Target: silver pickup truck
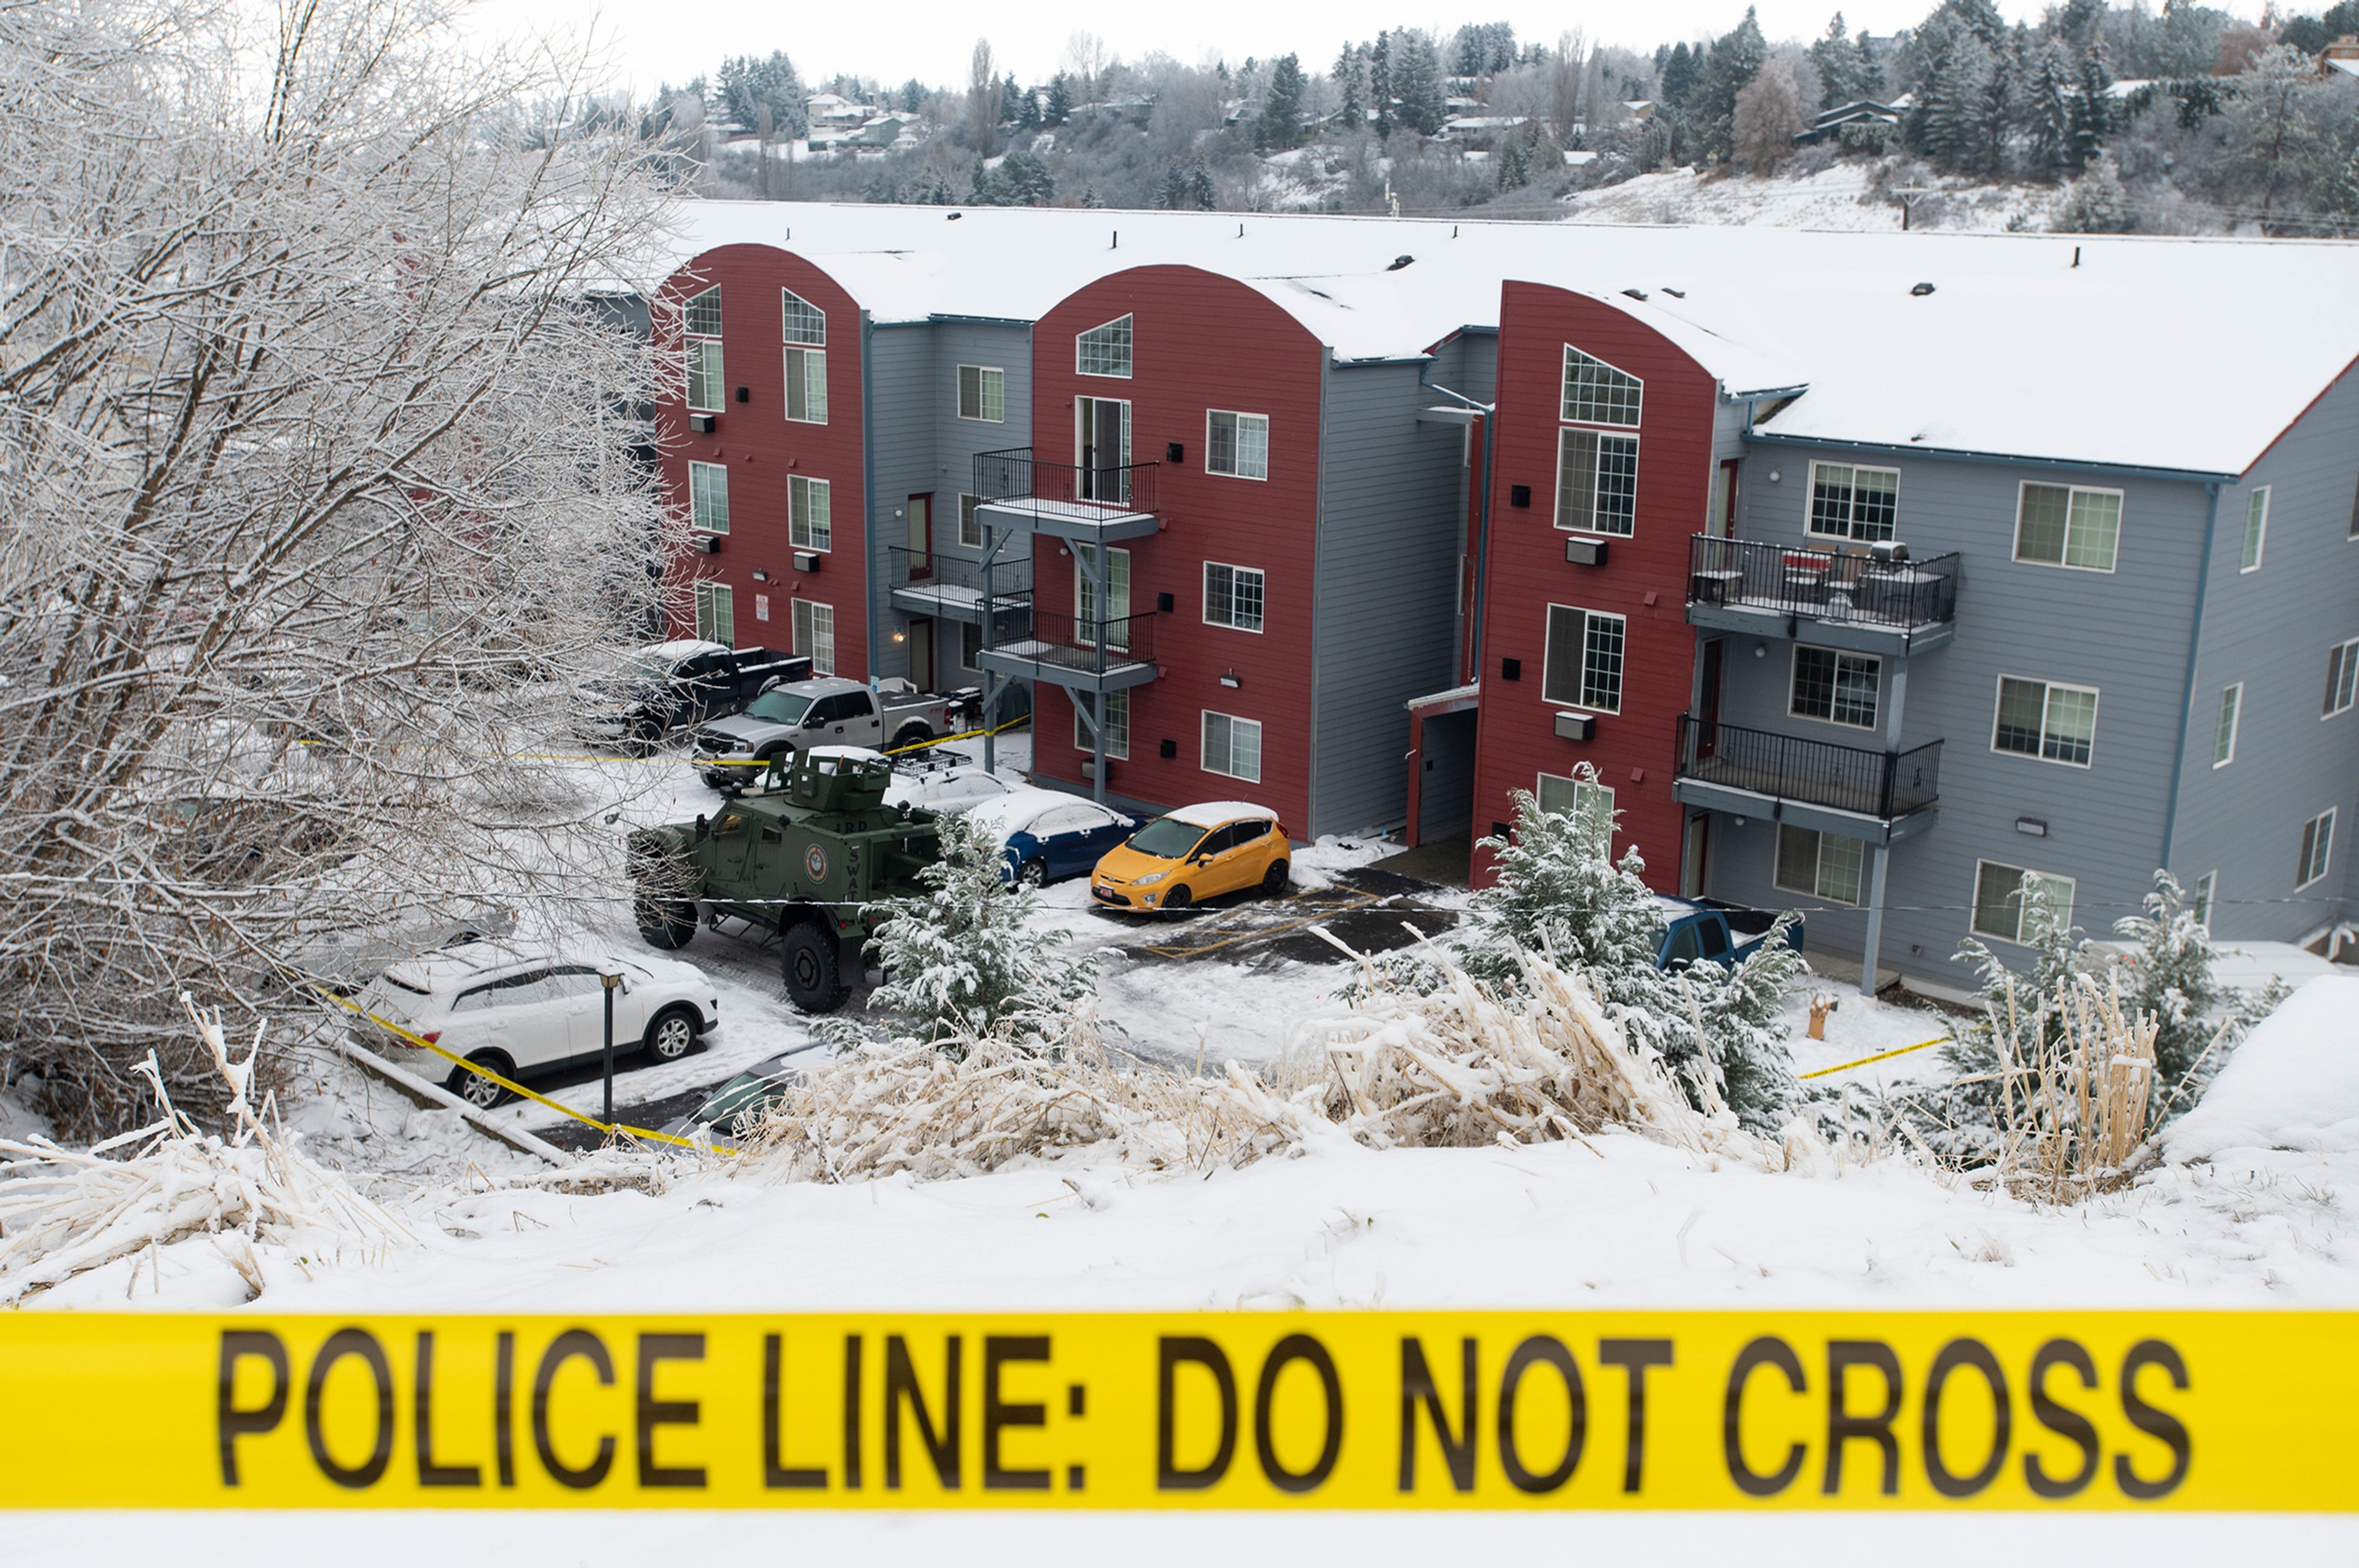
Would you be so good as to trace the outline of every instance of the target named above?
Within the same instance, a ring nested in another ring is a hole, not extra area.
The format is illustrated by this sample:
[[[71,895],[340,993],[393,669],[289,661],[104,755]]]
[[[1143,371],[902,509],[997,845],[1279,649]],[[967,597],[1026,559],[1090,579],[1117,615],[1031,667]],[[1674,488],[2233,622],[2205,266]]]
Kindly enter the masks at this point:
[[[823,745],[896,750],[953,733],[973,709],[977,694],[970,690],[943,695],[883,690],[843,677],[822,677],[774,687],[739,713],[701,725],[693,734],[696,764],[704,780],[717,789],[750,788],[760,781],[764,766],[776,756]]]

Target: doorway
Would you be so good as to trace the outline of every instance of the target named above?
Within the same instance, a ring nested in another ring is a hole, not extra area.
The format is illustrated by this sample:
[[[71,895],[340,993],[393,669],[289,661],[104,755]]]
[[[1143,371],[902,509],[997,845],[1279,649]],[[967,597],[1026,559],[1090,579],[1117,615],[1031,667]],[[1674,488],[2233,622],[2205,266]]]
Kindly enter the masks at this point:
[[[1709,826],[1711,818],[1709,814],[1700,813],[1688,818],[1685,828],[1681,871],[1681,895],[1690,899],[1701,899],[1706,895],[1708,885]]]
[[[1701,656],[1695,714],[1696,721],[1695,755],[1699,758],[1712,756],[1716,749],[1718,719],[1723,676],[1725,639],[1712,639],[1703,644]]]
[[[1722,538],[1733,538],[1740,460],[1723,460],[1715,470],[1706,530],[1708,535]]]
[[[935,621],[930,618],[912,618],[908,625],[909,677],[922,691],[935,690]]]
[[[1106,602],[1102,607],[1097,603],[1096,557],[1098,546],[1076,542],[1072,544],[1075,564],[1076,638],[1084,645],[1093,645],[1100,624],[1104,626],[1108,648],[1126,651],[1130,603],[1131,558],[1129,550],[1108,546],[1106,557]]]
[[[1130,405],[1125,401],[1082,396],[1076,401],[1077,459],[1080,499],[1126,504],[1130,498]]]
[[[907,546],[909,553],[908,577],[913,580],[929,579],[931,575],[930,517],[931,493],[909,495],[907,504]]]

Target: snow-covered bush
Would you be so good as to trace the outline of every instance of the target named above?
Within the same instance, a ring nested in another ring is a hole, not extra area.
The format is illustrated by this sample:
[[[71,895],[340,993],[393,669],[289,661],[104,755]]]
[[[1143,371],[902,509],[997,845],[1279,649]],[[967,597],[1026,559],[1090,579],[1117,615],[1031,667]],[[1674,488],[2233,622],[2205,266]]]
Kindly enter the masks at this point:
[[[1005,858],[999,839],[972,816],[946,815],[940,821],[940,859],[918,873],[925,891],[869,904],[866,914],[880,920],[869,948],[886,971],[886,981],[874,992],[869,1005],[905,1014],[920,1038],[953,1050],[973,1037],[994,1036],[1036,1046],[1055,1044],[1069,1033],[1074,1009],[1095,999],[1097,977],[1094,956],[1070,957],[1059,950],[1067,933],[1033,930],[1040,895],[1031,887],[1004,880]]]
[[[2097,234],[2120,233],[2131,229],[2133,215],[2129,199],[2112,155],[2101,152],[2091,163],[2085,172],[2070,184],[2051,222],[2052,232]]]
[[[2154,1052],[2165,1098],[2158,1112],[2165,1120],[2190,1107],[2234,1046],[2286,998],[2290,989],[2276,978],[2257,991],[2245,992],[2221,983],[2212,972],[2217,957],[2205,926],[2187,904],[2181,885],[2166,871],[2157,871],[2154,888],[2144,900],[2146,914],[2118,920],[2114,932],[2133,944],[2132,950],[2113,961],[2126,1011],[2133,1016],[2151,1016],[2158,1025]]]

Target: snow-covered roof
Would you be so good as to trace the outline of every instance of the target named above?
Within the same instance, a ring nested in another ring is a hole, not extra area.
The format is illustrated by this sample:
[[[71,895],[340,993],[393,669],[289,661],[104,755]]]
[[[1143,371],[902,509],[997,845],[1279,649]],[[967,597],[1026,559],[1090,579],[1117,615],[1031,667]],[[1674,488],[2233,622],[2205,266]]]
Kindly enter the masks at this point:
[[[2359,77],[2359,59],[2338,57],[2330,57],[2323,61],[2325,68],[2355,77]]]
[[[723,645],[715,642],[697,639],[679,639],[648,645],[640,650],[641,654],[676,661],[708,653],[726,651]]]
[[[1190,805],[1172,809],[1165,815],[1190,825],[1207,828],[1215,827],[1247,816],[1265,816],[1276,819],[1278,815],[1266,806],[1243,801],[1222,801]]]
[[[676,262],[732,242],[781,244],[824,268],[882,323],[949,316],[1034,321],[1079,287],[1131,266],[1181,264],[1231,277],[1273,299],[1343,362],[1418,358],[1461,329],[1496,329],[1502,283],[1520,279],[1583,293],[1663,332],[1737,396],[1801,394],[1756,427],[1780,436],[2212,474],[2242,472],[2359,354],[2359,292],[2349,287],[2359,249],[2348,242],[1943,233],[1868,234],[1770,228],[1632,226],[1307,215],[737,202],[690,203],[674,240]],[[2204,396],[2186,394],[2190,329],[2234,300],[2303,302],[2301,331],[2205,333],[2201,341]]]

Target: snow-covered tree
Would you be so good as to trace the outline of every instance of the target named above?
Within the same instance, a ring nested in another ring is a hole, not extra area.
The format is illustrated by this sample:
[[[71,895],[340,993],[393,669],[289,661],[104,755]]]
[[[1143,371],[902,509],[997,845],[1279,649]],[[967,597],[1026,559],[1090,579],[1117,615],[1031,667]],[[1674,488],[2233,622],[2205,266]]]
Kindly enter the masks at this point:
[[[1044,117],[1045,124],[1051,127],[1061,126],[1068,122],[1073,104],[1071,80],[1065,72],[1060,71],[1051,79]]]
[[[1057,949],[1063,933],[1042,934],[1032,928],[1040,899],[1037,890],[1006,880],[1006,857],[1000,842],[987,827],[969,816],[953,815],[940,819],[940,858],[917,874],[924,891],[869,904],[864,913],[878,922],[868,949],[886,973],[869,1005],[903,1013],[922,1039],[943,1040],[961,1034],[1003,1034],[1021,1042],[1058,1039],[1073,1009],[1095,997],[1097,979],[1093,956],[1069,957]]]
[[[1737,97],[1751,81],[1767,58],[1769,52],[1754,8],[1749,5],[1742,22],[1712,45],[1697,84],[1684,105],[1687,119],[1697,129],[1705,156],[1726,158],[1733,144],[1734,109]]]
[[[1810,124],[1793,62],[1782,55],[1771,58],[1736,96],[1732,125],[1732,159],[1741,168],[1756,175],[1769,175],[1794,152],[1793,138]]]
[[[800,136],[808,133],[808,116],[804,87],[788,54],[776,50],[767,57],[733,56],[722,60],[716,79],[723,116],[749,131],[760,127],[766,112],[774,135]]]
[[[2296,49],[2277,47],[2266,52],[2237,83],[2238,90],[2225,111],[2226,135],[2221,176],[2232,188],[2256,197],[2259,221],[2267,232],[2274,217],[2300,210],[2310,178],[2342,119],[2334,105],[2337,90],[2319,79],[2315,63]]]
[[[2153,1017],[2160,1023],[2155,1046],[2165,1119],[2190,1106],[2237,1042],[2283,1000],[2288,989],[2276,979],[2257,992],[2246,993],[2223,984],[2213,973],[2217,957],[2208,931],[2187,903],[2181,884],[2167,871],[2158,871],[2142,914],[2120,919],[2114,929],[2133,946],[2114,963],[2122,979],[2125,1011]]]
[[[1439,50],[1430,35],[1419,30],[1404,30],[1392,35],[1391,84],[1400,124],[1429,136],[1440,134],[1447,117]]]
[[[1864,62],[1861,47],[1849,37],[1842,12],[1835,13],[1824,36],[1810,46],[1810,54],[1821,78],[1821,109],[1837,108],[1866,98]]]
[[[2052,232],[2085,233],[2120,233],[2132,227],[2132,215],[2126,192],[2111,153],[2100,151],[2079,178],[2071,183],[2051,224]]]
[[[1359,130],[1365,120],[1367,53],[1364,46],[1345,44],[1331,71],[1331,78],[1339,94],[1339,115],[1346,131]]]
[[[1261,111],[1256,124],[1255,139],[1257,150],[1266,152],[1289,149],[1300,144],[1302,117],[1307,83],[1297,55],[1289,53],[1273,61]]]
[[[2021,116],[2027,128],[2034,165],[2050,169],[2074,157],[2075,91],[2072,67],[2066,44],[2052,38],[2039,46],[2023,78]]]

